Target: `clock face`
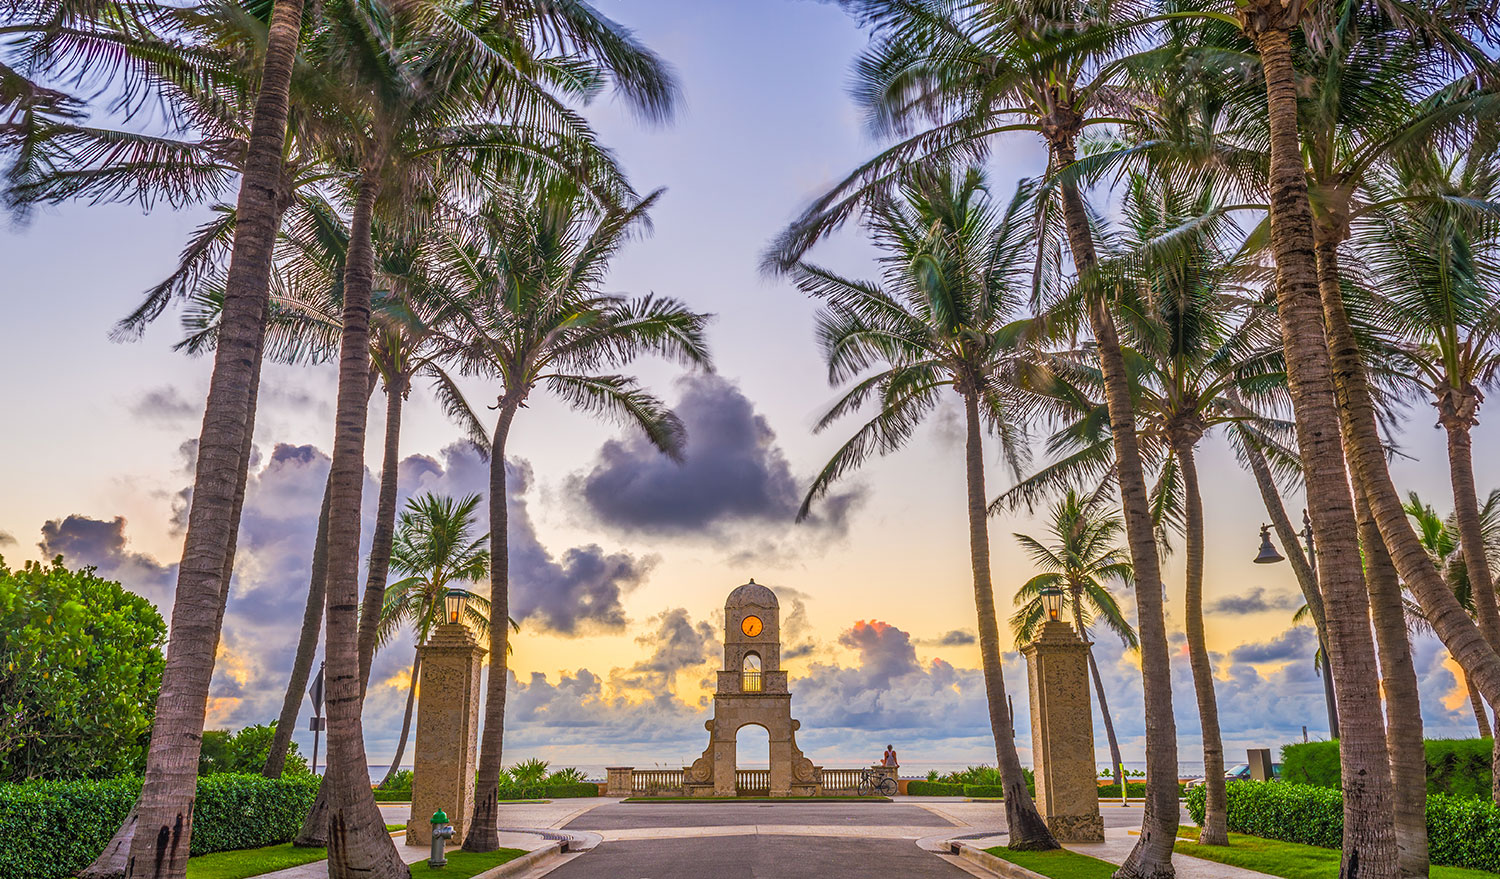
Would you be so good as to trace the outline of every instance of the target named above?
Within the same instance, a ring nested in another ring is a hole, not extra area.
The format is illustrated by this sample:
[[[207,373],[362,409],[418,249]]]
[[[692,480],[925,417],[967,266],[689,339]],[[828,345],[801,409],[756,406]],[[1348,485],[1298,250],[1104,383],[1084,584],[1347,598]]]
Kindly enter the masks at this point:
[[[755,637],[761,633],[763,629],[763,622],[757,617],[752,615],[744,618],[741,625],[742,632],[749,637]]]

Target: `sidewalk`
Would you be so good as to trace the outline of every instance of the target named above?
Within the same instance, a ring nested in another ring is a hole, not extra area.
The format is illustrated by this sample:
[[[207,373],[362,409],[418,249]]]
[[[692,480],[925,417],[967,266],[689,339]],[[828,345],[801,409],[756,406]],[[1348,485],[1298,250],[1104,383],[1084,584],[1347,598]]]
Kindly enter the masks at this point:
[[[1269,874],[1176,853],[1172,859],[1177,876],[1181,879],[1276,879]],[[1065,845],[1066,849],[1115,864],[1122,864],[1136,844],[1138,833],[1125,828],[1106,828],[1104,843],[1069,843]],[[984,838],[964,838],[964,842],[977,848],[986,849],[1006,843],[1006,835],[998,835]]]

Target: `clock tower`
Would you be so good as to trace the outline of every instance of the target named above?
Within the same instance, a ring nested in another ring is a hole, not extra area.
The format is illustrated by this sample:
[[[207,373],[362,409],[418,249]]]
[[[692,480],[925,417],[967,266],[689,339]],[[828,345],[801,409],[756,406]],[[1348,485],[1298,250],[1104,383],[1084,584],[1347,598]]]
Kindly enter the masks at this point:
[[[761,791],[753,774],[747,775],[748,793],[773,796],[810,796],[816,792],[818,771],[795,744],[795,732],[801,725],[791,717],[787,673],[780,668],[779,603],[773,591],[752,581],[731,591],[725,605],[724,666],[717,674],[713,718],[706,722],[711,741],[701,757],[685,770],[687,795],[735,796],[740,787],[736,770],[736,740],[739,729],[752,723],[768,730],[770,746],[770,768],[767,788]]]

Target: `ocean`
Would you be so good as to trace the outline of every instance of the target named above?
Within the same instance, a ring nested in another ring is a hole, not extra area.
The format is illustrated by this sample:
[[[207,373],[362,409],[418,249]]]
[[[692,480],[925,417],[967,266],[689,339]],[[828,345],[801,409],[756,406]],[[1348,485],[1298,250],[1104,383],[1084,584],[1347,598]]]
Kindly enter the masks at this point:
[[[979,762],[950,761],[946,762],[914,761],[900,765],[899,775],[904,778],[925,778],[930,771],[935,771],[940,775],[962,770]],[[581,770],[589,780],[604,781],[606,775],[605,764],[592,764],[559,762],[553,765],[553,769],[572,767]],[[1203,776],[1203,766],[1201,762],[1178,762],[1178,775],[1182,778],[1195,778]],[[680,762],[640,762],[633,765],[640,769],[679,769],[686,765]],[[368,766],[372,783],[378,783],[384,776],[389,764]],[[823,761],[823,765],[830,767],[853,767],[863,765],[859,760],[845,760]],[[1146,764],[1142,761],[1124,761],[1126,771],[1145,772]],[[747,762],[739,768],[760,769],[768,768],[766,763]],[[1103,772],[1109,769],[1108,764],[1098,764],[1098,771]],[[401,768],[408,769],[413,768],[408,764]]]

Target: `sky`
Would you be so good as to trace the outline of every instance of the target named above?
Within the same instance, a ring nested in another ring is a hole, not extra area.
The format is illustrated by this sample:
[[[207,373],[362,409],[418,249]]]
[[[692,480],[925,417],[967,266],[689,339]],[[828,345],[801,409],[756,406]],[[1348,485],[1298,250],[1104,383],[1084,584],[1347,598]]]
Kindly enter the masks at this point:
[[[849,65],[865,38],[835,6],[803,0],[722,3],[601,0],[600,9],[628,26],[675,67],[686,99],[673,124],[646,128],[605,96],[585,110],[642,192],[664,187],[651,236],[630,245],[612,265],[610,291],[671,296],[711,314],[712,374],[643,360],[635,372],[677,408],[689,431],[685,463],[663,460],[637,435],[571,412],[539,394],[517,420],[510,442],[513,609],[522,626],[514,641],[506,755],[569,765],[681,766],[702,751],[726,593],[752,577],[778,592],[800,746],[822,765],[867,764],[891,741],[909,768],[994,762],[978,664],[965,512],[959,408],[946,403],[903,451],[874,461],[837,486],[802,525],[791,521],[809,480],[854,427],[852,421],[815,435],[812,424],[834,398],[812,336],[815,308],[790,283],[758,274],[759,252],[805,203],[877,149],[846,92]],[[108,331],[173,264],[183,241],[209,210],[68,204],[0,229],[0,286],[6,329],[0,362],[0,553],[11,564],[60,554],[150,598],[168,615],[210,363],[171,351],[181,331],[171,311],[135,343],[112,343]],[[207,720],[212,729],[268,722],[277,716],[305,599],[309,556],[332,436],[334,366],[298,368],[266,366],[239,552]],[[1220,437],[1209,435],[1199,452],[1206,493],[1208,627],[1227,756],[1327,733],[1311,629],[1290,625],[1301,598],[1288,565],[1253,566],[1264,511],[1253,484]],[[485,466],[420,385],[411,395],[403,425],[400,495],[484,493]],[[406,632],[378,653],[364,722],[371,763],[389,760],[398,732],[414,645]],[[1414,641],[1428,737],[1474,735],[1474,723],[1447,652],[1429,635]],[[1442,511],[1451,510],[1443,439],[1430,409],[1408,410],[1394,477]],[[1103,633],[1095,647],[1126,762],[1142,760],[1144,729],[1137,658]],[[1164,562],[1182,764],[1198,762],[1198,725],[1182,631],[1181,549]],[[1013,591],[1034,574],[1011,533],[1042,534],[1043,523],[1024,512],[991,519],[992,566],[1003,620]],[[988,170],[996,199],[1045,168],[1042,144],[1022,134],[996,143]],[[814,251],[816,261],[860,277],[873,276],[872,252],[852,226]],[[1481,492],[1500,484],[1495,429],[1481,414],[1474,455]],[[1029,762],[1024,660],[1011,650],[1005,664],[1024,762]],[[477,379],[463,384],[476,409],[493,402],[498,388]],[[990,485],[1003,489],[1011,478],[990,448]],[[366,477],[365,542],[372,528],[376,480]],[[304,754],[311,748],[306,701],[296,738]],[[372,400],[371,436],[382,430],[382,399]],[[369,469],[378,474],[380,442],[368,442]]]

